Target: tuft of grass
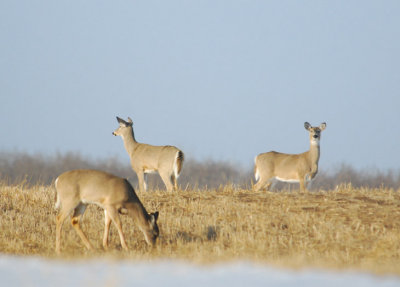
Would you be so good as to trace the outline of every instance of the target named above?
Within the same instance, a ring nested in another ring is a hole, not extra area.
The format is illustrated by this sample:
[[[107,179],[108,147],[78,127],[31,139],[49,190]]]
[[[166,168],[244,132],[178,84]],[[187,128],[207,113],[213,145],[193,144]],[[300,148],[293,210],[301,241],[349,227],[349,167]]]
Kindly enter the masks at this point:
[[[292,268],[318,268],[362,270],[377,273],[400,274],[400,192],[392,189],[354,188],[350,186],[340,186],[335,190],[305,193],[293,192],[256,192],[236,188],[232,186],[223,186],[212,190],[188,190],[176,192],[154,191],[138,194],[148,212],[160,211],[159,223],[160,236],[154,249],[147,246],[142,233],[127,216],[121,216],[125,235],[130,251],[122,251],[116,229],[112,224],[109,251],[104,252],[101,245],[104,226],[104,213],[98,206],[89,206],[82,222],[82,228],[97,250],[87,251],[67,219],[64,224],[62,232],[61,258],[75,259],[101,257],[141,260],[153,260],[159,258],[179,259],[205,264],[236,260],[247,260]],[[57,257],[54,251],[55,243],[55,190],[53,186],[38,186],[27,187],[23,184],[10,185],[4,182],[0,184],[0,253],[27,255],[37,255],[50,258]]]

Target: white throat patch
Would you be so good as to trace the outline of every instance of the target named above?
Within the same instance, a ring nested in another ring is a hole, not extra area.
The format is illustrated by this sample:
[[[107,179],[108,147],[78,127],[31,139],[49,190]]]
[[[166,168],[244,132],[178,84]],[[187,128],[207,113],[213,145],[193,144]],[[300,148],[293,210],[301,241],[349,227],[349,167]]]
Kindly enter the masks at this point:
[[[318,139],[312,139],[311,141],[311,145],[315,145],[319,146],[320,140]]]

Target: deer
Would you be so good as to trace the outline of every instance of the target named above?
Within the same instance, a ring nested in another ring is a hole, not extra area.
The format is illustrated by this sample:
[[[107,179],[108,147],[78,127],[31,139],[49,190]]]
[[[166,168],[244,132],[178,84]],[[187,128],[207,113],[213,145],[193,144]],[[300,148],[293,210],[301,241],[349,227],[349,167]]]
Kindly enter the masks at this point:
[[[254,186],[254,191],[259,191],[265,188],[268,190],[273,188],[277,181],[293,183],[299,183],[301,192],[305,192],[310,185],[311,182],[315,177],[318,171],[318,164],[320,156],[320,145],[321,133],[326,127],[326,122],[322,123],[317,127],[312,127],[308,122],[304,122],[304,127],[309,133],[310,149],[304,153],[296,154],[288,154],[272,151],[260,154],[255,157],[255,164],[254,171],[256,182]]]
[[[131,166],[134,172],[137,174],[140,192],[143,192],[147,190],[147,174],[156,173],[158,172],[168,191],[178,190],[178,183],[177,181],[183,166],[184,156],[183,152],[174,146],[154,146],[137,142],[134,135],[132,119],[128,117],[128,122],[116,116],[119,126],[112,134],[115,136],[121,136],[123,140],[125,148],[130,158]]]
[[[148,245],[154,246],[159,235],[159,231],[157,223],[159,212],[152,213],[148,213],[139,199],[130,183],[127,180],[105,172],[97,170],[71,170],[59,175],[55,181],[56,194],[57,198],[55,207],[59,210],[56,220],[56,245],[55,250],[57,254],[60,254],[60,243],[62,226],[66,218],[73,212],[71,219],[71,223],[88,250],[92,250],[93,246],[85,235],[80,226],[80,222],[83,216],[88,204],[95,204],[104,209],[105,219],[105,226],[103,240],[103,247],[107,251],[110,226],[112,220],[118,231],[122,248],[127,251],[128,249],[122,229],[122,223],[119,214],[125,214],[132,218],[142,232]]]

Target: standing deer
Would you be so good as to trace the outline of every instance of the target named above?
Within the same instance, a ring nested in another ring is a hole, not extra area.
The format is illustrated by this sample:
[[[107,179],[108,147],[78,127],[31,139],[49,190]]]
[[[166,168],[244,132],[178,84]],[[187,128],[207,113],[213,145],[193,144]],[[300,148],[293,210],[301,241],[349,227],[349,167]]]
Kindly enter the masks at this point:
[[[93,170],[72,170],[62,174],[56,179],[55,184],[57,195],[56,209],[61,208],[56,220],[56,246],[55,251],[60,254],[60,245],[61,229],[66,217],[73,211],[71,221],[72,225],[82,240],[85,246],[89,249],[93,248],[80,227],[80,222],[88,204],[96,204],[104,209],[105,217],[105,227],[103,241],[104,250],[108,248],[108,240],[111,221],[113,221],[118,231],[122,247],[126,250],[128,250],[122,229],[119,213],[128,215],[135,221],[139,228],[144,234],[146,242],[150,245],[154,245],[159,234],[157,223],[159,212],[148,214],[129,182],[125,179],[101,171]]]
[[[312,127],[307,121],[304,124],[305,129],[309,131],[310,149],[309,151],[299,154],[286,154],[273,151],[260,154],[255,158],[255,177],[258,181],[253,188],[258,191],[264,188],[268,189],[278,181],[288,182],[292,183],[299,182],[302,193],[306,190],[305,183],[308,185],[318,172],[318,163],[320,155],[320,141],[321,133],[326,127],[326,123],[322,123],[319,127]]]
[[[184,159],[184,155],[182,151],[173,146],[156,146],[140,143],[135,140],[135,138],[132,126],[133,124],[132,120],[128,117],[128,121],[125,121],[117,116],[117,120],[120,126],[113,133],[113,135],[122,137],[126,151],[127,151],[130,158],[132,168],[137,175],[139,183],[139,188],[141,192],[146,191],[146,174],[158,172],[168,191],[177,190],[178,188],[177,180],[181,171]]]

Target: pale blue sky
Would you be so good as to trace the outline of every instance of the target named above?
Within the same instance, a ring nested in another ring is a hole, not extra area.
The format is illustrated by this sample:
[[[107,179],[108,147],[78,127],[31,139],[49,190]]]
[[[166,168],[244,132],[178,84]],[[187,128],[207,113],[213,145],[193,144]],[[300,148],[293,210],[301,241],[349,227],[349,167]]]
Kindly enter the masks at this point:
[[[303,125],[306,120],[315,126],[326,121],[327,129],[322,133],[320,169],[328,170],[344,163],[360,168],[400,169],[400,1],[159,1],[0,1],[0,112],[1,128],[0,151],[14,150],[49,154],[76,151],[93,158],[106,158],[114,155],[129,161],[121,140],[110,135],[118,125],[115,116],[132,117],[137,140],[155,145],[174,144],[185,152],[186,158],[224,160],[250,168],[257,153],[273,150],[290,153],[298,153],[309,149],[308,137]]]

